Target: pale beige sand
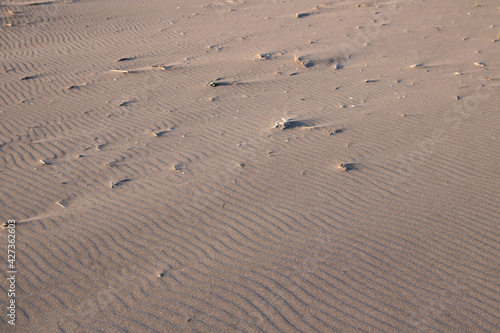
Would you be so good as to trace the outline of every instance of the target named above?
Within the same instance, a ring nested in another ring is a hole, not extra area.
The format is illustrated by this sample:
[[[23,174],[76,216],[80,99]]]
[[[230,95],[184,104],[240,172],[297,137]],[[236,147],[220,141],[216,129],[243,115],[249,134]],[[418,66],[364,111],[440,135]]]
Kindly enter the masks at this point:
[[[2,0],[0,4],[0,165],[2,222],[17,219],[17,326],[6,324],[6,266],[7,230],[0,230],[2,267],[0,332],[494,332],[500,327],[499,132],[500,74],[498,0],[436,1],[250,1],[74,0],[35,2]],[[271,128],[283,117],[297,121],[285,130]],[[218,79],[214,88],[206,84]]]

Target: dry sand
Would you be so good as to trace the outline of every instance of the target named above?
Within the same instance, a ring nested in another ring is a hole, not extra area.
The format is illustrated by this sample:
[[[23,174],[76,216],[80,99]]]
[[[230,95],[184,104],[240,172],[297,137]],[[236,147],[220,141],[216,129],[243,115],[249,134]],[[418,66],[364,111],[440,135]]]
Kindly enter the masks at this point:
[[[1,25],[0,108],[0,215],[3,223],[15,218],[17,255],[16,326],[7,323],[7,229],[0,230],[1,276],[0,332],[495,332],[500,326],[499,131],[500,82],[499,2],[491,0],[429,1],[256,1],[66,0],[44,1],[2,0],[0,4]]]

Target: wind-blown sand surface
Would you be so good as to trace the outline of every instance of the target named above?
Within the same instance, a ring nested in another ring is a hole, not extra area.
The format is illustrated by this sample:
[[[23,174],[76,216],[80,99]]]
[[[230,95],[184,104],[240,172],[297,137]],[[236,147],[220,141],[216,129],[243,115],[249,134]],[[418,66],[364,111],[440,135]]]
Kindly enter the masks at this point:
[[[3,223],[15,218],[17,259],[16,326],[7,324],[7,228],[0,231],[2,267],[0,332],[494,332],[500,327],[500,175],[499,168],[500,42],[494,42],[499,32],[499,3],[493,0],[465,1],[248,1],[74,0],[35,2],[1,0],[0,48],[0,215]],[[272,128],[283,116],[289,123],[286,129]]]

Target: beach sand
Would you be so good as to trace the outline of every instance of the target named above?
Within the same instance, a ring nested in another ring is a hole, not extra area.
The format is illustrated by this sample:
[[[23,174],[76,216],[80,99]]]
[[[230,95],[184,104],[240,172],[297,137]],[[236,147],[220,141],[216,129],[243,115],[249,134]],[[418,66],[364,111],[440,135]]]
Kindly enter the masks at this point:
[[[0,2],[0,210],[1,224],[15,219],[16,251],[16,326],[9,324],[8,243],[9,228],[1,228],[0,332],[495,332],[500,326],[500,171],[500,110],[499,3],[493,0],[425,1],[256,1],[66,0],[44,1],[4,0]]]

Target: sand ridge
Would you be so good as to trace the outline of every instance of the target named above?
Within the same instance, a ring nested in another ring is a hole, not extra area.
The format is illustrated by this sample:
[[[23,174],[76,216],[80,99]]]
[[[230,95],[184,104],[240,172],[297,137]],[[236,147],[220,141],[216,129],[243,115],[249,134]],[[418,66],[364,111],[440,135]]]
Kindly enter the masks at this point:
[[[2,1],[0,5],[2,62],[0,68],[0,166],[2,223],[11,218],[18,221],[18,321],[14,329],[0,314],[0,331],[39,332],[147,331],[160,332],[463,332],[495,331],[498,326],[499,181],[498,116],[500,71],[498,60],[498,4],[493,1],[412,1],[368,2],[257,1],[193,2],[149,0],[131,1]],[[6,248],[6,230],[0,230],[0,248]],[[283,118],[293,126],[272,127]]]

